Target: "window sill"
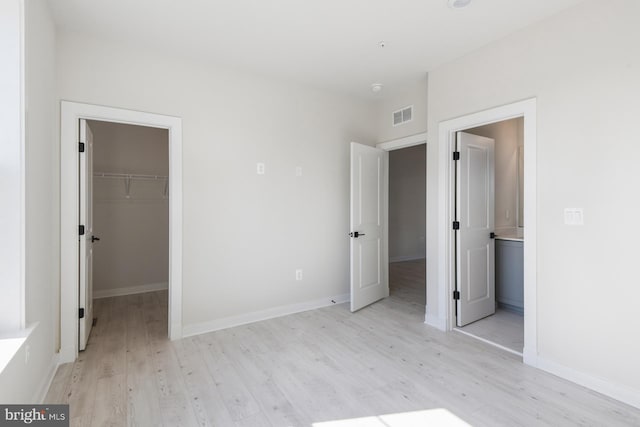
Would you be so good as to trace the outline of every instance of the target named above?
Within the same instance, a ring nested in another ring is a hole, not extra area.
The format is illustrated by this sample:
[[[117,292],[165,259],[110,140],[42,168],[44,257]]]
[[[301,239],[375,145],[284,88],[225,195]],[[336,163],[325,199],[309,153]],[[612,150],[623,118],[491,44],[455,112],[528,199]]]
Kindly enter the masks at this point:
[[[0,335],[0,375],[6,367],[13,359],[27,340],[37,325],[36,323],[22,330],[13,332],[7,332]]]

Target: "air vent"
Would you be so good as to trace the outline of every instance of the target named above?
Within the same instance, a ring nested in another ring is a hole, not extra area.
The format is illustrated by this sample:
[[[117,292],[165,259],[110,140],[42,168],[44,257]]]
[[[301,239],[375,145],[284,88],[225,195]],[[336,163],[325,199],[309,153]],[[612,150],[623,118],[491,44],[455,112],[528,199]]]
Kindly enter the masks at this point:
[[[409,106],[393,112],[392,122],[394,127],[403,124],[412,120],[413,112],[413,106]]]

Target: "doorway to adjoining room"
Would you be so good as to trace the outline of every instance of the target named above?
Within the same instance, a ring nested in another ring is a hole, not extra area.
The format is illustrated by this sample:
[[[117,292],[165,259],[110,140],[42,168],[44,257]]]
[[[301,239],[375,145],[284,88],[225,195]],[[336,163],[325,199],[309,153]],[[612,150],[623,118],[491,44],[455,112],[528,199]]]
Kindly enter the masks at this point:
[[[426,302],[426,143],[395,150],[389,152],[389,267],[389,280],[390,296],[405,303],[419,319],[423,321]]]
[[[461,131],[457,133],[456,187],[455,210],[459,219],[456,243],[457,290],[456,321],[457,330],[522,355],[524,341],[524,119],[519,117]]]

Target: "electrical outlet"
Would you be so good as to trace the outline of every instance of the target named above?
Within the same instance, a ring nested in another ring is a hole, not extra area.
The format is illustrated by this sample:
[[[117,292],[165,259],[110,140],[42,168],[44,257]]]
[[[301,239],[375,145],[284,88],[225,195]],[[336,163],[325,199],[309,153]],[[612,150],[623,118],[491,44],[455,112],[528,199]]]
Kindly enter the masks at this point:
[[[296,269],[295,274],[296,281],[301,281],[303,278],[303,270],[301,269]]]
[[[295,170],[296,174],[297,177],[301,177],[302,175],[302,168],[301,166],[297,166]]]
[[[265,163],[257,163],[257,165],[256,170],[258,175],[264,175],[265,173]]]

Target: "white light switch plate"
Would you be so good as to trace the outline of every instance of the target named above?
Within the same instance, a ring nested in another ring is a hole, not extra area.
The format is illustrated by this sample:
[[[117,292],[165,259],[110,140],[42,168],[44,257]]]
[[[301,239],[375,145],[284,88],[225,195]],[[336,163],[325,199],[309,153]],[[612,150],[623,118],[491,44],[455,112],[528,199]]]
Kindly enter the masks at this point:
[[[584,225],[584,217],[582,208],[564,208],[564,221],[565,225]]]
[[[263,163],[257,163],[257,165],[256,170],[258,175],[264,175],[265,173],[265,164]]]

